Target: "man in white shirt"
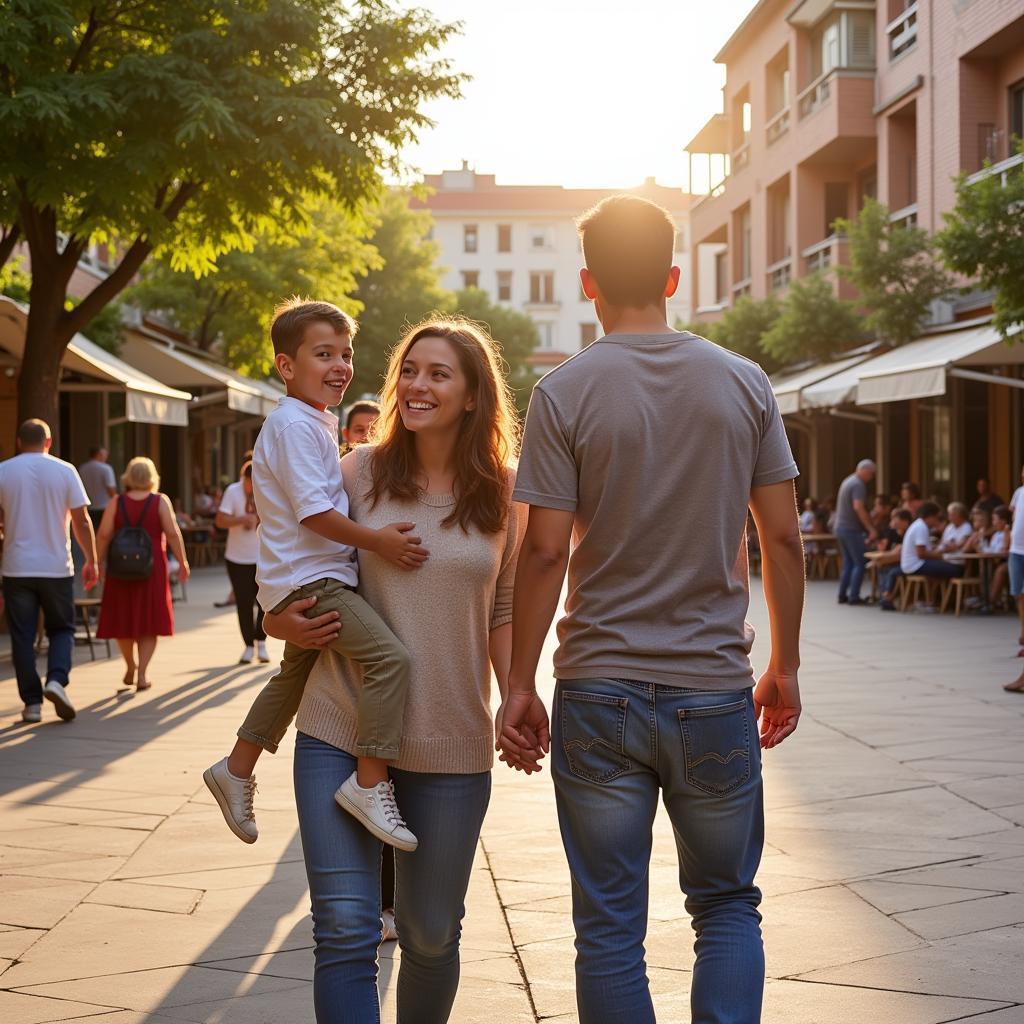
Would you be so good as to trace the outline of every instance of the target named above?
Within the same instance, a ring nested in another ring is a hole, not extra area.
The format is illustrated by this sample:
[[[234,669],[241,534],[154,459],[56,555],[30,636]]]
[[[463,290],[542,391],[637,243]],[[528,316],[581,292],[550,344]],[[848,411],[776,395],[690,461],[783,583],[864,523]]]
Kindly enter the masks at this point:
[[[943,580],[963,576],[965,566],[946,560],[943,548],[932,549],[931,544],[931,534],[938,528],[940,509],[936,503],[928,501],[920,505],[917,518],[906,531],[901,547],[900,567],[904,575],[921,575]]]
[[[1019,643],[1024,654],[1024,466],[1021,472],[1022,485],[1015,490],[1009,506],[1013,514],[1009,546],[1008,565],[1010,589],[1011,594],[1016,601],[1019,618]],[[1016,683],[1020,685],[1011,684],[1007,687],[1024,692],[1024,672]]]
[[[947,507],[948,522],[942,533],[940,544],[941,552],[948,554],[954,554],[963,550],[973,532],[972,526],[969,520],[967,506],[959,502],[953,502]],[[962,561],[954,558],[953,561]]]
[[[112,467],[107,463],[108,451],[101,446],[94,446],[89,453],[89,460],[79,467],[79,474],[89,497],[89,516],[95,530],[98,530],[103,513],[110,499],[117,495],[116,479]]]
[[[97,583],[97,562],[94,529],[87,513],[89,498],[75,467],[48,454],[52,441],[49,426],[41,420],[29,419],[18,430],[18,455],[0,465],[0,509],[3,517],[4,545],[2,564],[3,590],[19,693],[24,704],[22,719],[26,722],[40,722],[43,696],[54,704],[59,717],[67,722],[75,717],[75,710],[66,693],[72,661],[74,630],[73,566],[68,526],[69,520],[77,541],[87,558],[81,574],[87,591]],[[49,645],[45,688],[41,683],[36,664],[35,641],[40,610],[43,614]]]

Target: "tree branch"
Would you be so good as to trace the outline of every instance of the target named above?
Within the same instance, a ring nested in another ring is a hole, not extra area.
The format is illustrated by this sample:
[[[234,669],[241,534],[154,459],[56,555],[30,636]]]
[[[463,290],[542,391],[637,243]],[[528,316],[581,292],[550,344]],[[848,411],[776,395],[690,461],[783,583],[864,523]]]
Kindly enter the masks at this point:
[[[21,236],[21,229],[20,224],[16,223],[9,228],[5,227],[0,235],[0,268],[6,265],[12,254]]]
[[[74,74],[78,69],[87,54],[96,33],[100,27],[96,17],[96,10],[93,6],[89,12],[88,22],[77,50],[68,66],[67,73]]]

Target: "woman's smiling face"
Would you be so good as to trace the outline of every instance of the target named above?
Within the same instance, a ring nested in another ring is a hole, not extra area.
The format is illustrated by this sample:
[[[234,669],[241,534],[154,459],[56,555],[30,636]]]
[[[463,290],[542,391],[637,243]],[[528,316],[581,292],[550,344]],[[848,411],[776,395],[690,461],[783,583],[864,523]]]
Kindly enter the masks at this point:
[[[471,411],[475,405],[475,397],[470,394],[469,384],[455,348],[447,339],[430,335],[419,338],[406,354],[397,385],[397,396],[401,418],[406,428],[412,432],[457,430],[466,412]]]

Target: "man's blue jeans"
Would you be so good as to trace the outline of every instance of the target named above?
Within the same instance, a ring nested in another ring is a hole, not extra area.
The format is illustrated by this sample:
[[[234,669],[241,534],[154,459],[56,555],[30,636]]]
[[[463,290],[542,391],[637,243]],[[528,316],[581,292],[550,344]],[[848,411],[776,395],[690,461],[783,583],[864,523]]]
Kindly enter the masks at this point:
[[[311,898],[315,941],[314,1002],[317,1024],[377,1024],[380,1020],[377,986],[377,949],[381,939],[380,871],[382,843],[335,803],[334,792],[356,768],[355,757],[301,732],[297,736],[294,763],[294,783],[303,850]],[[396,882],[395,910],[402,956],[397,986],[398,1024],[443,1024],[448,1020],[460,978],[459,946],[465,897],[491,786],[491,773],[442,775],[391,770],[398,804],[420,843],[416,853],[395,852]]]
[[[48,643],[46,679],[68,686],[74,640],[74,609],[73,578],[15,577],[8,576],[3,579],[3,591],[12,648],[12,654],[20,697],[24,704],[41,704],[43,699],[42,684],[37,670],[35,645],[39,615],[42,610]]]
[[[760,1019],[765,969],[758,908],[762,896],[753,881],[762,854],[764,827],[760,752],[751,691],[707,692],[622,680],[559,681],[553,705],[552,769],[561,831],[571,873],[576,944],[577,1005],[581,1024],[651,1024],[655,1019],[644,960],[653,823],[660,793],[675,831],[680,884],[696,936],[691,992],[692,1024],[756,1024]]]
[[[842,566],[839,584],[839,599],[846,597],[850,600],[859,600],[863,578],[865,574],[865,534],[860,529],[836,529],[836,535],[842,554]]]

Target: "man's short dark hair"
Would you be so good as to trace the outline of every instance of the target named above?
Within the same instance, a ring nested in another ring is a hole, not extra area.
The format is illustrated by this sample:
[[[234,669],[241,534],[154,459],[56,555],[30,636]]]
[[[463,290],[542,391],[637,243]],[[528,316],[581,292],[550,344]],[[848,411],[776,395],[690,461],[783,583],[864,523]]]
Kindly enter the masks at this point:
[[[294,357],[303,341],[308,327],[315,323],[327,323],[339,334],[345,334],[353,339],[357,330],[357,322],[332,303],[301,298],[296,296],[279,305],[275,310],[270,332],[275,355],[282,354]]]
[[[603,200],[580,217],[577,222],[587,268],[593,276],[604,298],[614,306],[640,308],[660,303],[663,299],[672,263],[676,231],[675,223],[668,211],[653,202],[630,195],[614,195]]]
[[[37,447],[43,445],[51,436],[51,431],[49,425],[41,419],[34,418],[24,421],[18,428],[17,439],[23,447]]]
[[[93,459],[101,452],[105,450],[105,446],[101,445],[96,445],[91,447],[90,448],[88,454],[89,459]]]
[[[1008,523],[1011,522],[1012,516],[1013,514],[1008,506],[1004,504],[997,507],[992,511],[992,516],[999,516],[1003,521]]]
[[[924,519],[939,515],[941,511],[940,505],[932,501],[925,501],[920,506],[918,510],[918,518]]]
[[[901,484],[901,492],[905,490],[909,491],[911,498],[916,499],[921,496],[921,490],[919,485],[913,482],[906,481]]]
[[[913,515],[909,510],[900,508],[894,511],[892,515],[909,525],[913,520]]]
[[[345,428],[350,429],[355,416],[362,414],[371,414],[379,417],[382,408],[378,402],[371,400],[361,400],[354,403],[348,410],[346,415]]]

